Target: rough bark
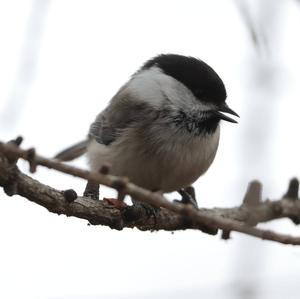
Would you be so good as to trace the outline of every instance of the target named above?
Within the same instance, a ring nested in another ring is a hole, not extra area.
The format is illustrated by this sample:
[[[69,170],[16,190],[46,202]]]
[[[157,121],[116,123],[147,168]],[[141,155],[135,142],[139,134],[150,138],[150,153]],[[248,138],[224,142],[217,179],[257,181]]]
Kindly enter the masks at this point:
[[[186,229],[197,229],[210,234],[216,234],[219,228],[223,231],[222,238],[229,239],[231,230],[261,238],[287,244],[300,245],[300,238],[260,229],[253,226],[259,223],[281,218],[289,218],[296,224],[300,224],[300,202],[298,198],[299,183],[297,179],[292,179],[288,189],[283,199],[261,202],[261,184],[255,181],[250,184],[241,206],[230,208],[197,209],[191,206],[168,201],[164,196],[158,193],[154,193],[139,187],[129,182],[125,178],[113,177],[106,172],[94,173],[39,156],[31,149],[26,151],[19,148],[20,140],[5,144],[0,142],[0,184],[6,193],[11,196],[17,194],[46,208],[51,212],[85,219],[94,225],[105,225],[120,230],[126,227],[132,228],[136,227],[141,230],[167,230],[172,231]],[[16,164],[19,157],[29,161],[31,172],[36,171],[37,164],[102,184],[116,189],[120,193],[129,195],[138,200],[160,208],[160,212],[156,215],[139,214],[138,220],[129,219],[126,212],[129,208],[124,204],[117,206],[109,204],[109,201],[101,200],[94,200],[88,197],[80,197],[72,190],[61,191],[45,185],[21,172]]]

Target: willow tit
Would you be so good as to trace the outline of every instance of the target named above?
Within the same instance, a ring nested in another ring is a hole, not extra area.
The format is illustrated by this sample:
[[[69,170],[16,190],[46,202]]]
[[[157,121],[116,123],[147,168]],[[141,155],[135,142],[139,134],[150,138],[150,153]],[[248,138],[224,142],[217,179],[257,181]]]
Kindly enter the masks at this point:
[[[207,171],[215,157],[219,142],[220,130],[220,120],[236,123],[236,121],[221,112],[239,116],[226,105],[226,91],[222,80],[212,68],[201,60],[195,58],[172,54],[163,54],[153,58],[145,63],[116,94],[105,109],[98,115],[90,127],[88,139],[57,155],[59,160],[70,160],[86,152],[91,170],[97,172],[103,164],[109,164],[111,174],[128,177],[130,181],[149,190],[162,192],[166,193],[179,190],[192,184]]]

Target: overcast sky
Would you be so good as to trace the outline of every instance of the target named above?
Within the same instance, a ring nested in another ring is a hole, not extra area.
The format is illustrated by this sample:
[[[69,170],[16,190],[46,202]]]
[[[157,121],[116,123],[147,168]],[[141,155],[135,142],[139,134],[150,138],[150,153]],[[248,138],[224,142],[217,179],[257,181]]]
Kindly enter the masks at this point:
[[[295,135],[299,135],[300,54],[300,8],[296,1],[248,1],[250,14],[259,35],[259,44],[255,46],[235,1],[187,0],[125,0],[94,1],[72,0],[0,0],[0,140],[5,141],[21,134],[25,138],[24,147],[35,146],[40,154],[51,157],[58,151],[86,137],[89,125],[118,89],[146,60],[160,53],[175,53],[199,57],[213,67],[222,78],[227,89],[229,105],[242,116],[238,125],[222,123],[220,145],[216,159],[209,171],[195,185],[201,207],[229,207],[240,204],[248,182],[254,178],[264,182],[264,197],[278,198],[285,192],[289,178],[299,174],[299,143]],[[87,221],[51,214],[43,208],[17,196],[9,198],[0,190],[0,230],[1,234],[0,257],[0,298],[38,298],[57,299],[98,298],[178,298],[297,298],[300,263],[300,249],[259,240],[233,233],[231,241],[226,241],[194,231],[153,233],[127,229],[120,232],[99,226],[87,226]],[[59,189],[73,188],[80,194],[84,188],[84,181],[55,172],[39,168],[34,178]],[[287,233],[300,234],[299,228],[283,220],[262,226]],[[115,195],[113,190],[101,188],[103,196]],[[83,158],[73,163],[78,166],[87,167]],[[27,172],[25,163],[20,162],[20,167]]]

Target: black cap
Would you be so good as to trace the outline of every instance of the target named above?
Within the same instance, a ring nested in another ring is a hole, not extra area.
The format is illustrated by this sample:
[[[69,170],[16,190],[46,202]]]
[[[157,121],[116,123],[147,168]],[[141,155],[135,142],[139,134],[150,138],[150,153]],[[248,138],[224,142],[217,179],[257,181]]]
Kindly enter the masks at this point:
[[[226,89],[221,79],[213,69],[203,61],[196,58],[173,54],[161,54],[147,61],[141,69],[144,70],[156,66],[160,68],[163,72],[179,81],[187,87],[194,95],[198,99],[204,102],[216,104],[218,106],[222,105],[226,99]]]

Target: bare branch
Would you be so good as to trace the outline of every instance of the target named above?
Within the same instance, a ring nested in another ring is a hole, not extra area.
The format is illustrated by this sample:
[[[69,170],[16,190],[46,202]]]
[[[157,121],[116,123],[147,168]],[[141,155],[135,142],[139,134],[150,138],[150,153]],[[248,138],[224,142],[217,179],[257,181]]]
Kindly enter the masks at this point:
[[[116,229],[121,229],[125,227],[136,227],[142,230],[174,230],[190,228],[198,229],[211,234],[216,234],[218,228],[223,230],[223,238],[228,240],[230,231],[235,231],[256,237],[286,244],[300,245],[300,238],[279,234],[274,232],[253,227],[252,224],[264,222],[280,218],[289,218],[295,221],[300,219],[300,201],[286,198],[275,201],[260,202],[261,187],[259,182],[254,182],[249,188],[242,206],[234,208],[194,209],[194,207],[168,201],[165,197],[158,193],[154,193],[139,187],[131,183],[125,178],[116,177],[108,174],[104,171],[93,173],[40,156],[19,148],[16,144],[11,143],[5,144],[0,142],[0,184],[6,190],[12,182],[12,176],[15,189],[13,194],[18,194],[45,207],[52,212],[86,219],[92,224],[100,224],[109,226]],[[96,201],[86,197],[78,197],[74,190],[58,191],[35,180],[20,172],[15,165],[9,162],[21,158],[36,166],[40,165],[88,180],[91,180],[118,190],[122,187],[122,193],[127,194],[137,200],[162,208],[157,217],[144,217],[136,221],[129,221],[124,217],[122,208],[118,209],[104,201]],[[249,198],[252,193],[254,199]]]

